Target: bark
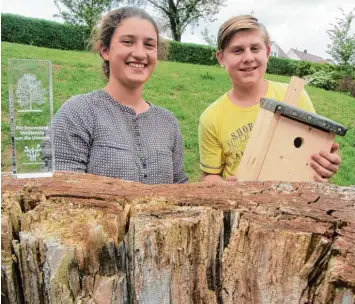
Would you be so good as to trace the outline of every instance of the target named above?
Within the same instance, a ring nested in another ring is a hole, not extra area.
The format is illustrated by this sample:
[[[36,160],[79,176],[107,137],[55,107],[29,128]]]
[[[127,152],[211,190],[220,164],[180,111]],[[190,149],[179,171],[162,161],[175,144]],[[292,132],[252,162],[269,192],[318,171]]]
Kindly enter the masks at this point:
[[[315,183],[248,182],[232,184],[224,183],[150,186],[98,176],[69,173],[56,173],[54,178],[18,180],[7,177],[2,178],[2,302],[7,303],[253,303],[355,303],[355,189]]]

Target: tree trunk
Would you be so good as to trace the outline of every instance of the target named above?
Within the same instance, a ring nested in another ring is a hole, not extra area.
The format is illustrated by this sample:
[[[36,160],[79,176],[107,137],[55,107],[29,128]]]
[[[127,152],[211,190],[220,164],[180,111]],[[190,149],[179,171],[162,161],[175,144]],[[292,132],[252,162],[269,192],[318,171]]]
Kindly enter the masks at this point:
[[[170,20],[170,27],[171,33],[173,37],[173,40],[176,41],[181,42],[181,39],[182,35],[179,29],[179,25],[173,17],[171,17]]]
[[[26,180],[2,177],[2,303],[217,303],[333,303],[352,304],[355,300],[355,189],[315,183],[296,183],[264,182],[169,185],[152,186],[92,175],[57,172],[53,178],[31,179]]]
[[[169,0],[168,3],[169,9],[166,16],[168,17],[169,21],[170,28],[174,41],[182,42],[181,41],[181,36],[182,34],[180,30],[180,18],[177,6],[173,0]]]

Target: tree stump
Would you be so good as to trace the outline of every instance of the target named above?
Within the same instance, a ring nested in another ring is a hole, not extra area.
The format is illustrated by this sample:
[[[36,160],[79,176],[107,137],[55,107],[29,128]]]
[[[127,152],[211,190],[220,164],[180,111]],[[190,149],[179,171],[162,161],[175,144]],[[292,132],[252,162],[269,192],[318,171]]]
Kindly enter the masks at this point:
[[[226,183],[198,183],[182,185],[146,185],[99,176],[57,172],[53,178],[27,179],[2,178],[2,270],[1,274],[3,303],[216,303],[332,303],[353,304],[355,300],[355,188],[313,183],[250,182],[230,184]]]

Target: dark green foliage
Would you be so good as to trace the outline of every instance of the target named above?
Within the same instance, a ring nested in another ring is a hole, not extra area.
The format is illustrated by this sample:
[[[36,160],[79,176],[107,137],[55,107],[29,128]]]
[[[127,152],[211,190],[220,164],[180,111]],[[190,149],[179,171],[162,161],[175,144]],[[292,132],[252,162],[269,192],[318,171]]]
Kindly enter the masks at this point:
[[[270,57],[268,62],[267,73],[271,74],[291,76],[297,76],[302,78],[305,76],[310,75],[316,72],[321,70],[327,72],[331,72],[334,70],[334,66],[327,64],[315,63],[307,61],[301,60],[303,61],[298,61],[291,59],[272,57]]]
[[[299,61],[297,66],[296,73],[297,76],[303,78],[306,76],[311,75],[321,70],[327,73],[331,73],[335,70],[335,66],[334,65],[318,63],[308,62],[310,61],[301,60],[303,61]]]
[[[210,46],[202,45],[187,43],[182,43],[174,41],[169,41],[169,48],[167,56],[167,60],[172,61],[188,63],[206,65],[214,65],[218,64],[215,54],[216,50]]]
[[[90,35],[89,27],[69,25],[40,19],[31,18],[10,14],[1,14],[1,40],[4,41],[32,45],[36,46],[68,50],[84,50],[87,48]]]
[[[296,71],[297,76],[302,78],[303,77],[315,73],[315,68],[313,68],[312,63],[308,61],[303,60],[298,63],[298,65]]]
[[[284,75],[291,76],[296,75],[298,62],[294,60],[290,59],[280,58],[274,57],[270,57],[269,60],[267,69],[267,73],[271,74]]]
[[[355,69],[351,70],[352,69],[344,69],[340,66],[335,66],[332,75],[333,75],[333,79],[339,82],[343,79],[348,78],[355,79]]]
[[[355,78],[353,78],[350,76],[344,76],[343,78],[339,80],[337,91],[338,90],[342,92],[348,93],[353,97],[355,97]]]

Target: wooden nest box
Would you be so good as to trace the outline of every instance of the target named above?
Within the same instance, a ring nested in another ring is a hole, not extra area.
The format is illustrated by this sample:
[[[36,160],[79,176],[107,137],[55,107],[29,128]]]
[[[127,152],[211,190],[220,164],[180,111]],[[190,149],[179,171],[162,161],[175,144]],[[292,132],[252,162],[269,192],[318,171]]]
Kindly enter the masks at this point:
[[[330,151],[336,135],[344,136],[347,130],[345,127],[324,117],[300,109],[296,107],[305,82],[301,79],[293,77],[290,84],[285,98],[285,102],[280,102],[270,99],[261,99],[259,113],[237,173],[238,180],[243,181],[267,181],[271,180],[284,181],[314,181],[315,172],[310,166],[310,156],[321,151]]]

